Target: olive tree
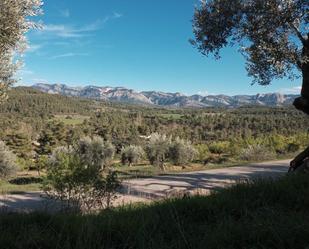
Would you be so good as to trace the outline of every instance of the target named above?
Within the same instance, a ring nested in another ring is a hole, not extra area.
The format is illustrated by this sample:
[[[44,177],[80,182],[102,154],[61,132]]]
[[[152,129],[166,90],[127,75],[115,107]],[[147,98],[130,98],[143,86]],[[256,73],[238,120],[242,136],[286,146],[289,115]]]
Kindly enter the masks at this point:
[[[170,147],[170,150],[169,155],[172,162],[176,165],[186,165],[194,160],[198,153],[197,151],[190,142],[179,138],[176,138],[175,141],[173,141]]]
[[[3,141],[0,141],[0,179],[5,179],[13,175],[15,172],[17,168],[16,165],[16,157],[8,148]]]
[[[196,46],[201,53],[205,55],[214,54],[215,58],[220,58],[220,50],[224,47],[229,45],[238,44],[240,49],[247,61],[247,69],[249,76],[253,76],[253,83],[264,85],[270,84],[272,80],[285,77],[293,78],[301,74],[303,79],[301,94],[301,98],[296,99],[294,103],[295,107],[309,114],[309,39],[308,41],[309,4],[308,0],[208,0],[203,0],[200,5],[196,8],[193,20],[193,29],[195,37],[191,42]]]
[[[168,158],[169,154],[169,150],[171,142],[171,139],[165,135],[163,135],[156,133],[152,133],[149,141],[146,147],[146,153],[149,160],[152,165],[157,166],[161,168],[161,170],[165,170],[165,165],[164,165]]]
[[[83,162],[94,165],[101,169],[104,169],[109,166],[110,163],[113,158],[115,150],[114,146],[109,142],[105,142],[102,138],[98,136],[94,136],[93,138],[87,137],[80,139],[75,147],[76,151]]]
[[[27,46],[27,42],[25,34],[29,29],[38,27],[38,25],[29,19],[32,17],[42,13],[41,7],[42,5],[42,0],[1,0],[0,3],[0,101],[6,97],[6,91],[10,85],[12,85],[15,81],[13,77],[16,70],[20,64],[19,60],[17,60],[17,55],[23,53]]]
[[[143,159],[145,153],[144,152],[143,148],[140,146],[131,145],[126,147],[122,150],[122,153],[121,158],[122,164],[124,164],[128,163],[129,167],[130,166],[137,163],[142,159]]]
[[[116,173],[110,170],[104,170],[106,165],[105,163],[111,159],[112,153],[111,148],[108,143],[103,142],[100,138],[96,137],[92,139],[88,138],[81,139],[74,147],[59,147],[55,149],[47,163],[46,168],[47,173],[43,185],[43,189],[48,196],[59,201],[69,209],[74,208],[80,211],[87,212],[94,210],[105,208],[109,208],[116,197],[116,190],[120,185]]]

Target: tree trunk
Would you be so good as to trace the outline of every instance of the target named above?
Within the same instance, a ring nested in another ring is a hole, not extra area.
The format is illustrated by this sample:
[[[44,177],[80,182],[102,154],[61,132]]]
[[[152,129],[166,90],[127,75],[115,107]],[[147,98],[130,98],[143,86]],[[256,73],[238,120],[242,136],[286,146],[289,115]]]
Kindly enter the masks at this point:
[[[307,58],[307,61],[302,63],[301,67],[303,80],[301,92],[301,97],[295,99],[293,105],[298,109],[309,115],[309,64],[308,60],[309,56],[309,39],[307,39],[304,45],[302,55],[303,58]]]
[[[309,157],[309,145],[306,149],[297,156],[295,158],[291,163],[293,165],[295,166],[293,167],[297,167],[301,165],[305,159]]]
[[[307,38],[304,45],[302,53],[302,57],[307,59],[306,61],[302,63],[301,67],[303,80],[301,92],[301,97],[295,99],[293,105],[298,109],[309,115],[309,61],[308,63],[309,55],[309,38]],[[291,162],[291,166],[295,169],[300,166],[303,165],[307,165],[307,163],[305,163],[305,159],[309,157],[309,147],[306,149],[301,153]]]

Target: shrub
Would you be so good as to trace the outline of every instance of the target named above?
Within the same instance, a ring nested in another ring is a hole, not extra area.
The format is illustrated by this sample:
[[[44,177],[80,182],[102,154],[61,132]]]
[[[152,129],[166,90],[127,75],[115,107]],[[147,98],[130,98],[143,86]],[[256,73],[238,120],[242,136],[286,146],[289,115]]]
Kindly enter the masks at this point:
[[[272,135],[268,137],[268,141],[267,141],[269,145],[276,153],[281,154],[285,153],[287,149],[287,140],[284,136],[280,135]]]
[[[104,156],[110,158],[113,153],[108,143],[102,143],[102,140],[96,138],[92,140],[88,138],[80,140],[78,144],[73,148],[59,147],[55,149],[47,164],[47,175],[44,180],[43,188],[47,195],[53,199],[60,200],[62,204],[70,210],[73,208],[78,211],[87,212],[110,207],[113,201],[116,197],[115,192],[120,185],[116,173],[111,171],[103,171],[102,165],[105,165],[106,159]],[[102,146],[106,144],[109,146]]]
[[[185,165],[194,160],[198,153],[196,149],[195,149],[189,141],[186,141],[178,138],[174,141],[173,141],[170,147],[170,150],[169,155],[172,162],[176,165]]]
[[[229,149],[230,145],[230,143],[228,142],[216,142],[212,143],[209,147],[209,151],[214,154],[218,154],[220,155],[224,153],[227,153]]]
[[[48,157],[46,155],[42,155],[38,157],[36,163],[36,168],[39,176],[41,174],[41,170],[46,169],[48,161]]]
[[[162,170],[166,170],[164,165],[167,159],[168,159],[170,143],[171,143],[171,139],[165,135],[162,135],[157,133],[153,133],[151,136],[149,141],[146,147],[146,153],[149,160],[152,165],[160,167]]]
[[[258,144],[254,145],[250,145],[246,148],[242,149],[240,153],[240,159],[248,161],[256,161],[272,159],[276,156],[275,155],[273,151],[262,145]]]
[[[299,144],[292,142],[287,144],[286,149],[288,153],[293,153],[299,151],[301,146]]]
[[[195,146],[195,148],[197,151],[197,159],[201,162],[205,162],[205,160],[209,157],[210,153],[208,146],[205,144],[199,144]]]
[[[104,169],[109,166],[110,163],[113,158],[115,149],[113,145],[109,142],[104,142],[102,138],[97,136],[96,136],[91,139],[90,137],[86,137],[79,140],[79,141],[75,147],[76,153],[78,154],[81,161],[86,164],[91,164],[102,169]]]
[[[142,147],[141,146],[137,146],[131,145],[127,147],[125,147],[122,151],[122,164],[124,164],[124,165],[128,163],[129,165],[130,166],[139,162],[144,156],[144,151]]]
[[[16,157],[8,148],[3,141],[0,141],[0,179],[5,179],[15,174],[17,168],[16,165]]]

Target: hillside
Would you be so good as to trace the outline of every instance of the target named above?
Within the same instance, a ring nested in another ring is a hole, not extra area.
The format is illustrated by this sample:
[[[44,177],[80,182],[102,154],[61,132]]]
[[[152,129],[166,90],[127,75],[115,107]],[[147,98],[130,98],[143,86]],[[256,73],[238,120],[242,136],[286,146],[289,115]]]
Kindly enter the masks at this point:
[[[195,95],[189,96],[179,93],[168,93],[152,91],[138,92],[131,89],[127,89],[123,87],[108,87],[110,86],[102,87],[94,86],[76,87],[72,87],[62,84],[55,84],[51,85],[42,83],[31,86],[35,89],[52,94],[58,94],[66,96],[87,98],[88,99],[92,99],[136,104],[151,105],[155,105],[165,107],[193,107],[197,108],[208,107],[237,107],[247,105],[276,106],[291,105],[293,101],[298,95],[285,95],[277,93],[250,95],[239,95],[233,96],[221,95],[207,96]]]
[[[189,140],[194,144],[209,143],[216,141],[228,141],[232,139],[268,137],[273,134],[279,134],[285,136],[294,136],[306,132],[308,128],[308,121],[306,116],[291,107],[267,107],[263,106],[255,107],[241,107],[234,109],[217,107],[209,108],[174,108],[170,109],[156,106],[144,106],[93,100],[76,97],[69,97],[56,94],[49,94],[27,87],[18,87],[9,91],[9,100],[0,106],[0,139],[5,140],[7,136],[19,132],[24,133],[25,129],[32,138],[36,137],[45,129],[51,129],[53,133],[57,133],[52,127],[60,125],[59,121],[65,124],[75,124],[74,127],[63,127],[67,130],[74,129],[80,136],[98,134],[112,141],[115,145],[126,144],[133,142],[140,143],[139,136],[148,136],[152,133],[157,132],[167,134]]]

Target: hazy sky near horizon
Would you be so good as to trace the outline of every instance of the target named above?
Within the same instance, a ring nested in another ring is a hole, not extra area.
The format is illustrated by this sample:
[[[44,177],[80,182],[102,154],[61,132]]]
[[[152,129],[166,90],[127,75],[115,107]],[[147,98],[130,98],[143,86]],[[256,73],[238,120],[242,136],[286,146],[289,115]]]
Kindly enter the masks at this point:
[[[189,39],[193,38],[191,21],[194,11],[194,6],[200,1],[196,0],[92,0],[85,1],[67,0],[44,0],[44,10],[45,14],[39,18],[43,23],[43,29],[39,31],[32,31],[27,35],[30,42],[30,47],[24,57],[25,65],[18,75],[22,78],[19,84],[30,85],[36,83],[61,83],[73,86],[93,85],[106,86],[122,86],[140,91],[145,90],[155,90],[171,92],[181,92],[187,94],[226,94],[230,95],[243,94],[251,94],[271,92],[298,93],[302,79],[274,81],[271,86],[264,87],[250,84],[252,79],[248,77],[245,68],[245,59],[237,52],[237,47],[227,48],[222,51],[222,59],[217,61],[211,57],[207,58],[203,56],[189,43]]]

